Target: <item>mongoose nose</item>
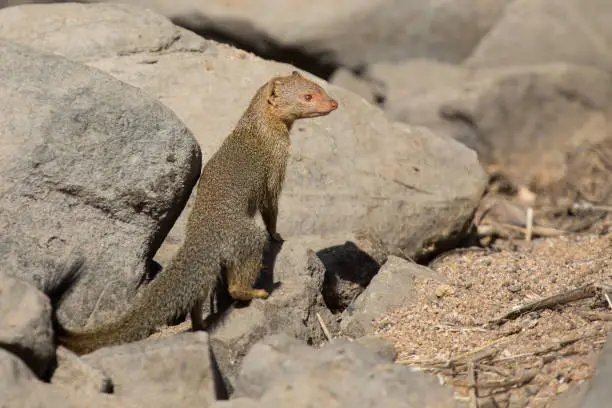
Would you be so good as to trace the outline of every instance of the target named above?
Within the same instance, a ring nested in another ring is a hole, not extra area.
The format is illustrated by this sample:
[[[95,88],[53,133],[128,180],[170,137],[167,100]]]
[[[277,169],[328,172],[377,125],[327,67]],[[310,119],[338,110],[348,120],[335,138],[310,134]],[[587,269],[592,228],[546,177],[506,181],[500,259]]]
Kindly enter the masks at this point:
[[[334,100],[330,100],[330,105],[332,109],[333,110],[337,109],[338,105],[338,102]]]

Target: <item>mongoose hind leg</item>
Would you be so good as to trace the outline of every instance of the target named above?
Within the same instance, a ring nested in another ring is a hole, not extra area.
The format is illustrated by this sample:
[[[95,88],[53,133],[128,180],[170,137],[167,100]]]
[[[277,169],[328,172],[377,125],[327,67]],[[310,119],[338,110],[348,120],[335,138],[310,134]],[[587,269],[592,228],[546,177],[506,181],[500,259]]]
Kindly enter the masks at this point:
[[[251,288],[257,279],[262,267],[261,258],[259,257],[254,257],[241,262],[243,263],[232,265],[234,266],[228,269],[228,289],[231,296],[234,300],[246,301],[259,298],[264,299],[268,297],[269,293],[265,290]]]
[[[202,309],[203,305],[204,299],[198,299],[191,308],[190,313],[191,323],[193,331],[199,331],[206,330],[206,325],[203,319]]]

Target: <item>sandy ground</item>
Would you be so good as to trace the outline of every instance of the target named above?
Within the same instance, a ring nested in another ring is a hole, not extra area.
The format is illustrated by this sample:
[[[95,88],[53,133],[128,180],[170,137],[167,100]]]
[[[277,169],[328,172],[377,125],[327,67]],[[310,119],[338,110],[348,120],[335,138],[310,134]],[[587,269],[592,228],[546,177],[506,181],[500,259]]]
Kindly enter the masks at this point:
[[[562,293],[591,284],[612,284],[612,232],[598,234],[579,234],[511,243],[507,241],[499,248],[458,250],[445,255],[432,262],[429,266],[448,277],[448,285],[426,280],[417,281],[418,300],[413,304],[396,310],[379,321],[377,334],[392,341],[399,352],[397,362],[421,369],[454,386],[457,399],[468,403],[472,400],[467,387],[473,374],[476,381],[478,407],[548,407],[562,394],[570,391],[593,374],[595,363],[609,329],[612,306],[599,291],[595,296],[546,309],[524,313],[501,324],[486,324],[509,310],[538,299]],[[473,367],[466,362],[475,360]]]

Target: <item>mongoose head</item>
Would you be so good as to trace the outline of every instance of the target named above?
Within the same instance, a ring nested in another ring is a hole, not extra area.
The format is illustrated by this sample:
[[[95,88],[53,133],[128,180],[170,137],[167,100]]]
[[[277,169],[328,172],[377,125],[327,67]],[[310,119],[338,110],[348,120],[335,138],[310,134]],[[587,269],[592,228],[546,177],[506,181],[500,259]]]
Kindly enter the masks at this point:
[[[287,122],[292,122],[297,119],[318,117],[326,115],[338,108],[338,102],[330,98],[322,87],[300,75],[297,71],[293,71],[291,75],[272,79],[269,84],[269,92],[267,100],[272,113],[280,119]]]

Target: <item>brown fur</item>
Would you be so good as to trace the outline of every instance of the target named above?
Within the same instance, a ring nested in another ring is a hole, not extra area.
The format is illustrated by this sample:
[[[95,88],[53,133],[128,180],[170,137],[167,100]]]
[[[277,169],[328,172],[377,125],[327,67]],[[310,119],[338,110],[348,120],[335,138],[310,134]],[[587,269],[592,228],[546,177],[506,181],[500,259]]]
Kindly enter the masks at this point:
[[[98,348],[142,339],[152,333],[158,325],[165,324],[177,315],[189,311],[194,329],[202,329],[202,307],[222,270],[226,269],[230,296],[238,300],[248,300],[268,297],[268,291],[251,288],[260,273],[263,252],[268,241],[267,234],[256,225],[254,217],[260,211],[268,233],[274,240],[282,240],[276,230],[279,196],[282,190],[290,147],[289,133],[294,120],[326,115],[337,108],[337,102],[331,99],[322,88],[294,71],[290,76],[273,78],[259,89],[233,131],[204,167],[201,175],[194,207],[188,219],[185,242],[167,268],[154,280],[126,314],[117,321],[95,328],[79,332],[62,329],[58,338],[64,346],[80,354],[88,353]]]

